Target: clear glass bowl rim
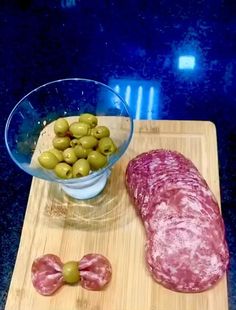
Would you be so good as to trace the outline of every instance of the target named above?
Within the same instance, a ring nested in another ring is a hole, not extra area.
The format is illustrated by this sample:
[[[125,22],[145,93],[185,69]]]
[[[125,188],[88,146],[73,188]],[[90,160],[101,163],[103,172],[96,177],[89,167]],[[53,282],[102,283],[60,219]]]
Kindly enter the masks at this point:
[[[120,99],[122,103],[125,107],[127,111],[130,122],[130,131],[128,139],[123,146],[119,157],[115,156],[111,158],[108,165],[102,169],[95,171],[91,174],[82,178],[71,179],[67,180],[55,178],[56,179],[50,179],[46,177],[40,177],[35,173],[30,173],[32,176],[47,180],[48,181],[52,181],[60,183],[63,185],[71,185],[91,181],[96,178],[102,175],[106,170],[111,168],[123,155],[127,149],[132,138],[134,125],[129,106],[128,105],[123,98],[110,87],[103,83],[95,80],[83,78],[66,78],[64,79],[60,79],[51,81],[41,85],[36,88],[32,90],[19,100],[10,113],[6,122],[4,135],[6,148],[13,162],[24,171],[29,174],[29,173],[14,157],[9,146],[7,136],[8,138],[8,132],[10,123],[13,116],[16,110],[21,103],[23,101],[29,96],[33,93],[36,92],[42,88],[46,87],[52,84],[69,81],[79,81],[91,83],[101,86],[106,89],[113,93]]]

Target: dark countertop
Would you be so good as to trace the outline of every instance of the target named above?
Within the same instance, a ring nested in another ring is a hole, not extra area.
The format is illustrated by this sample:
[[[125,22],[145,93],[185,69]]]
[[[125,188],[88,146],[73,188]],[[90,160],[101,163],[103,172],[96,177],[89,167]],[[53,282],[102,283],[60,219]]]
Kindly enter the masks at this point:
[[[2,0],[0,6],[0,77],[1,139],[0,150],[1,154],[0,221],[0,309],[3,309],[17,252],[30,186],[31,178],[19,169],[10,159],[4,144],[3,132],[7,116],[20,98],[34,88],[49,81],[69,77],[81,77],[94,79],[115,87],[129,102],[135,116],[139,118],[205,120],[210,120],[216,124],[218,139],[222,208],[231,258],[228,276],[230,310],[236,309],[236,168],[236,27],[236,3],[230,0],[180,1],[181,5],[169,0],[155,1],[124,0],[114,1],[105,0],[95,1],[70,0],[6,1]],[[143,86],[143,102],[141,113],[137,113],[136,103],[139,86]],[[181,69],[184,64],[191,67],[187,70]],[[191,56],[190,58],[178,59],[182,56]]]

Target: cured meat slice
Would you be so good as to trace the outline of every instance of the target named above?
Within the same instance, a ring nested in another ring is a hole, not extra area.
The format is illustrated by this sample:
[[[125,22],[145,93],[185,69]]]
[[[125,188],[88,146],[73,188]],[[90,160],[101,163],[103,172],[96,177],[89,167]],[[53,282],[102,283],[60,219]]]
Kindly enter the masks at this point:
[[[201,176],[196,167],[188,160],[178,153],[176,152],[157,150],[142,154],[142,156],[137,156],[135,159],[131,160],[127,168],[128,173],[126,173],[126,183],[129,184],[128,190],[139,212],[141,205],[143,208],[143,203],[148,203],[150,197],[152,197],[154,192],[163,187],[176,181],[177,177],[179,182],[182,178],[186,182],[196,181],[200,184],[207,186],[206,182]]]
[[[201,176],[197,169],[192,163],[192,162],[184,157],[179,153],[171,151],[159,150],[155,150],[139,155],[135,158],[129,162],[127,169],[129,172],[126,176],[126,180],[132,188],[132,185],[137,185],[137,182],[142,183],[148,180],[152,179],[152,177],[168,175],[170,172],[181,171],[185,172],[189,171],[195,173],[195,176]],[[140,176],[142,177],[140,180]]]
[[[144,219],[152,210],[153,205],[155,205],[158,201],[163,200],[163,196],[172,196],[172,193],[177,192],[184,189],[188,191],[187,194],[192,193],[194,197],[197,195],[200,199],[211,200],[210,206],[214,208],[218,215],[218,205],[212,193],[209,189],[206,183],[201,182],[201,180],[196,178],[191,177],[186,173],[185,177],[183,173],[176,173],[175,178],[170,178],[166,177],[165,181],[162,180],[160,181],[157,176],[156,179],[151,182],[147,183],[146,186],[136,188],[134,194],[133,200],[139,212]]]
[[[224,223],[216,200],[208,185],[192,162],[179,153],[165,150],[156,150],[141,154],[129,162],[126,172],[126,183],[129,194],[143,221],[147,233],[146,252],[146,258],[149,269],[154,279],[166,287],[176,291],[187,292],[200,292],[210,288],[222,277],[227,268],[229,260],[228,248],[225,239]]]
[[[144,220],[146,216],[150,217],[157,209],[166,215],[166,212],[172,212],[184,215],[188,215],[189,213],[193,213],[199,216],[203,216],[207,220],[208,218],[212,219],[221,217],[219,212],[219,208],[217,202],[209,189],[201,186],[197,187],[192,184],[185,184],[185,186],[181,188],[181,187],[177,185],[169,186],[168,190],[165,189],[165,187],[161,189],[157,192],[152,195],[149,200],[149,204],[144,204],[141,210]]]
[[[62,270],[63,264],[60,259],[60,258],[55,255],[51,254],[47,254],[47,255],[42,256],[34,260],[31,271],[33,285],[38,292],[42,295],[51,295],[58,289],[62,286],[64,281],[63,282]]]
[[[79,263],[79,267],[81,279],[81,286],[89,290],[100,290],[110,282],[112,274],[112,268],[110,263],[107,258],[99,254],[87,254],[81,259]]]
[[[154,175],[150,175],[148,179],[142,179],[142,168],[140,168],[145,158],[148,158],[148,164],[145,165],[148,170],[152,166],[157,167],[156,162],[152,163],[146,153],[143,155],[144,159],[140,156],[132,160],[129,164],[127,170],[130,173],[126,173],[126,179],[131,197],[140,213],[142,217],[149,216],[149,211],[153,209],[149,205],[153,205],[152,201],[157,202],[160,198],[161,193],[165,193],[170,190],[188,188],[189,192],[200,193],[199,197],[205,196],[204,197],[212,201],[211,205],[215,208],[216,212],[219,213],[218,205],[212,193],[208,188],[207,184],[198,171],[190,161],[186,159],[183,159],[183,156],[175,152],[166,151],[164,156],[160,150],[150,152],[152,155],[151,159],[153,160],[155,154],[160,163],[159,157],[165,159],[166,168],[161,172],[157,170]],[[173,169],[173,162],[178,168]],[[134,171],[132,164],[134,164],[136,168]],[[178,159],[180,164],[175,164]],[[137,161],[139,165],[137,167]],[[131,173],[132,177],[129,177]]]
[[[209,233],[212,227],[209,222],[204,222],[195,218],[172,218],[168,220],[160,220],[155,233],[148,240],[146,247],[146,254],[148,265],[154,279],[166,287],[175,291],[188,292],[201,292],[211,287],[222,277],[226,270],[227,266],[228,256],[227,247],[225,241],[218,238],[218,233]]]

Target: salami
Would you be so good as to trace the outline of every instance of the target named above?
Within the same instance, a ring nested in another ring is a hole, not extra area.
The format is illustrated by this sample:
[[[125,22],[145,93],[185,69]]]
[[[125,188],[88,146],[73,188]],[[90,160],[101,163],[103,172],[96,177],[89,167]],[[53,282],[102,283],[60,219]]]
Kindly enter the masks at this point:
[[[47,254],[34,260],[31,270],[32,283],[38,293],[45,296],[52,295],[57,290],[64,284],[67,283],[71,284],[76,283],[80,278],[80,283],[83,288],[90,290],[101,290],[110,282],[112,275],[112,268],[110,263],[107,258],[99,254],[88,254],[83,257],[79,262],[71,262],[63,264],[58,256],[51,254]],[[66,269],[62,268],[66,265]],[[72,272],[74,274],[69,274]],[[77,278],[77,273],[79,275]]]
[[[224,223],[216,200],[208,185],[192,162],[179,153],[165,150],[155,150],[140,155],[129,162],[126,172],[126,181],[127,189],[136,208],[143,221],[147,237],[145,255],[148,267],[154,279],[164,286],[175,291],[186,292],[201,292],[214,286],[222,277],[227,269],[229,257],[225,236]]]
[[[81,278],[81,286],[89,290],[100,290],[104,287],[110,282],[112,274],[112,268],[110,262],[104,256],[97,254],[87,254],[81,259],[79,263],[79,267]]]
[[[63,264],[60,259],[60,258],[55,255],[51,254],[47,254],[47,255],[42,256],[34,260],[31,271],[32,277],[32,281],[33,285],[38,292],[39,293],[46,296],[51,295],[63,285],[64,281],[63,282],[62,270]]]

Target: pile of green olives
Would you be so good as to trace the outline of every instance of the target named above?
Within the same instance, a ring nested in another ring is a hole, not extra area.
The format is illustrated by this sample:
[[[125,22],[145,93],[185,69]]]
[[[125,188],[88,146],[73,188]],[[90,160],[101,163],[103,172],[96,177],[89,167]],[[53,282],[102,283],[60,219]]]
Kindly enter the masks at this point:
[[[38,158],[40,165],[44,168],[53,170],[58,177],[63,179],[78,178],[89,175],[93,171],[99,170],[107,165],[109,157],[117,151],[117,148],[114,142],[110,136],[110,131],[108,127],[98,125],[98,121],[95,115],[88,113],[84,113],[79,116],[78,120],[70,124],[66,118],[60,118],[55,121],[54,126],[54,130],[55,136],[52,141],[52,148],[40,154]]]

